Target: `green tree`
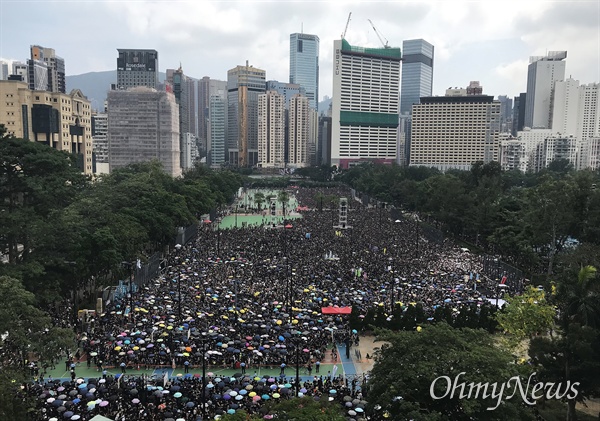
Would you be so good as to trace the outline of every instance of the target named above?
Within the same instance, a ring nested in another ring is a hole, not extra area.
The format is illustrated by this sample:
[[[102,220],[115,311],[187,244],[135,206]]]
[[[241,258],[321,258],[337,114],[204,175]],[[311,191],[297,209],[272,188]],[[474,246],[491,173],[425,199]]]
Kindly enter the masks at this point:
[[[262,205],[265,201],[265,197],[263,193],[259,191],[260,192],[255,193],[254,196],[254,201],[258,206],[258,210],[260,213]]]
[[[431,395],[432,384],[437,377],[446,376],[453,380],[461,373],[459,381],[467,383],[504,382],[519,374],[526,375],[525,367],[511,364],[511,356],[495,346],[493,336],[482,330],[455,329],[444,323],[422,327],[422,331],[402,332],[380,332],[378,338],[385,342],[376,353],[375,362],[368,385],[368,413],[376,419],[381,419],[383,414],[387,414],[387,418],[395,420],[469,420],[478,419],[493,420],[516,419],[522,420],[533,419],[529,409],[524,407],[519,397],[505,401],[493,411],[488,411],[487,407],[496,407],[497,400],[480,396],[476,399],[460,399],[457,392],[452,398],[449,394],[441,399],[434,399]],[[444,396],[448,383],[437,380],[433,386],[435,397]]]
[[[544,334],[553,326],[556,313],[555,308],[546,301],[545,292],[531,286],[520,295],[516,295],[505,297],[507,304],[496,314],[496,318],[501,328],[507,333],[511,335],[518,341],[529,339],[538,334]]]
[[[34,403],[21,393],[20,386],[31,381],[27,365],[28,361],[37,361],[40,367],[51,363],[51,359],[58,359],[62,351],[73,350],[75,345],[74,336],[72,330],[53,327],[49,316],[34,306],[35,296],[31,293],[26,291],[19,280],[5,276],[0,276],[0,343],[0,390],[4,391],[0,396],[0,420],[15,421],[26,419],[25,414],[32,409]]]

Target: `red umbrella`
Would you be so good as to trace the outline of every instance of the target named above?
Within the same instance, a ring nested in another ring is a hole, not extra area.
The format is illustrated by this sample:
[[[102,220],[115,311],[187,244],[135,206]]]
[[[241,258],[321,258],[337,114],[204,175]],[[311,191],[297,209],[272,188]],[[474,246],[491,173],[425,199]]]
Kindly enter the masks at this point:
[[[288,225],[285,225],[286,230],[287,229],[291,229],[293,226],[290,224],[286,224]]]

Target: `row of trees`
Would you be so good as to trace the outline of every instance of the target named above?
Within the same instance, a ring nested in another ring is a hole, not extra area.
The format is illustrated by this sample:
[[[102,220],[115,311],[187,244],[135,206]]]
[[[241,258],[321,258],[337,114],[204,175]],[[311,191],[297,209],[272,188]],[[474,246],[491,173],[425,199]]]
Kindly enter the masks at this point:
[[[241,176],[228,172],[214,172],[200,167],[186,173],[182,178],[174,179],[164,172],[157,161],[132,165],[92,180],[79,172],[71,155],[37,143],[4,136],[0,143],[0,252],[5,253],[8,264],[0,265],[0,273],[21,279],[28,290],[36,292],[37,298],[46,301],[56,301],[79,286],[80,282],[91,278],[102,279],[121,270],[121,262],[144,258],[174,241],[177,227],[189,225],[197,221],[200,215],[230,201],[236,191],[242,184]]]

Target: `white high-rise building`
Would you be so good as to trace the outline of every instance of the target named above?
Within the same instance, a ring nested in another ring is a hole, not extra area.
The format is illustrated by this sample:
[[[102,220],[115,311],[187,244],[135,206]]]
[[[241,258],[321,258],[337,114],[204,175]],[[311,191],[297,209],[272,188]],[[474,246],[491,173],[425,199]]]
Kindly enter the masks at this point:
[[[522,141],[525,149],[526,158],[527,162],[527,170],[535,170],[532,166],[534,161],[537,146],[543,143],[547,137],[548,137],[554,132],[550,129],[532,129],[526,128],[522,131],[517,131],[517,138]]]
[[[258,166],[262,168],[284,168],[285,164],[284,159],[285,129],[285,97],[275,91],[267,91],[266,93],[258,95]]]
[[[288,166],[297,168],[308,166],[308,158],[309,138],[311,125],[310,120],[311,116],[310,109],[310,105],[308,97],[299,94],[292,97],[288,113],[289,119],[288,154]]]
[[[401,52],[399,48],[365,48],[351,45],[344,39],[334,41],[333,74],[333,92],[331,164],[346,168],[362,161],[395,162],[397,153],[397,139],[399,108],[399,96]]]
[[[297,84],[303,88],[307,97],[308,97],[311,108],[317,109],[319,98],[319,45],[320,41],[319,36],[301,33],[294,33],[290,35],[290,73],[289,82],[292,84]]]
[[[579,81],[570,78],[563,81],[555,81],[554,96],[552,111],[552,126],[551,128],[554,133],[559,133],[569,135],[576,135],[578,130],[579,86]]]
[[[2,60],[0,60],[0,80],[7,80],[9,75],[9,62]]]
[[[551,51],[545,56],[534,56],[530,57],[530,63],[528,67],[527,90],[525,109],[525,113],[524,126],[534,129],[542,128],[547,129],[552,127],[552,106],[555,81],[564,80],[566,64],[564,60],[567,55],[567,51]]]

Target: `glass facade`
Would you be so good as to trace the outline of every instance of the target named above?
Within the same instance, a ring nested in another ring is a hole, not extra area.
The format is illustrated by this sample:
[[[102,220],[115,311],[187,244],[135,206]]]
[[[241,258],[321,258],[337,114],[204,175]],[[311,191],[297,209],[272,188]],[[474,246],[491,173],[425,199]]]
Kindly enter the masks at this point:
[[[314,109],[317,109],[319,97],[319,36],[300,33],[295,33],[290,35],[290,74],[289,83],[298,84],[305,89],[306,96],[309,98],[309,106]]]
[[[421,97],[432,96],[433,74],[433,67],[434,49],[433,45],[422,39],[406,40],[403,43],[403,56],[401,86],[400,111],[401,114],[411,114],[412,105],[419,103]]]

